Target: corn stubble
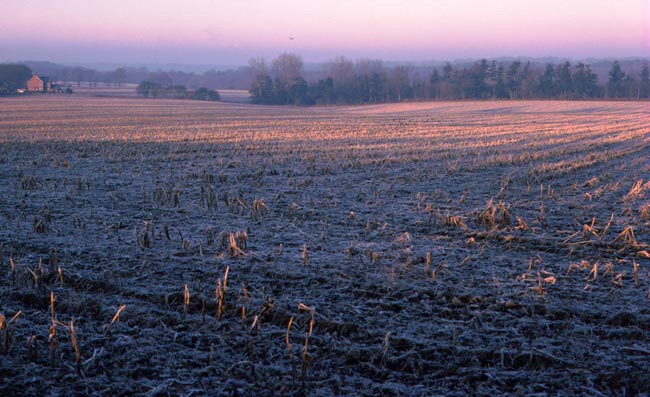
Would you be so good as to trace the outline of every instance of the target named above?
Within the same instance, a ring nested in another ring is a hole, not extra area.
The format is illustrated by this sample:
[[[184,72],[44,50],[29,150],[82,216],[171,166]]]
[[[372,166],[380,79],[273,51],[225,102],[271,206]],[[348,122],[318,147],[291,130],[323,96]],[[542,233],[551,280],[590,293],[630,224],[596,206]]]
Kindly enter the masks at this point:
[[[650,301],[650,202],[647,109],[646,102],[543,102],[508,101],[408,103],[354,107],[292,108],[118,98],[34,96],[21,101],[0,97],[0,216],[0,281],[3,394],[48,394],[47,385],[57,385],[59,394],[80,393],[101,394],[375,395],[394,394],[561,394],[614,395],[650,393],[647,305]]]

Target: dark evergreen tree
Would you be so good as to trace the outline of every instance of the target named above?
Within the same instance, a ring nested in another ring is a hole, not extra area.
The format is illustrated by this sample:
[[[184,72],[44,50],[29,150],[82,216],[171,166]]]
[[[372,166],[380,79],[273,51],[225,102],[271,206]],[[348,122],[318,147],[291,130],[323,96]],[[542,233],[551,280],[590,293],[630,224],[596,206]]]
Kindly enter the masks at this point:
[[[562,98],[568,98],[573,91],[573,85],[570,67],[570,63],[568,61],[557,66],[556,71],[556,76],[557,86],[558,95]]]
[[[585,70],[585,79],[586,77],[585,91],[586,95],[590,97],[596,97],[600,96],[599,91],[598,81],[598,77],[591,69],[591,65],[586,65]]]
[[[541,97],[546,98],[550,98],[555,96],[556,94],[555,75],[553,67],[551,64],[547,64],[544,72],[540,78],[538,87],[537,91]]]
[[[539,79],[539,71],[531,65],[531,61],[528,61],[525,66],[521,78],[522,78],[520,92],[521,98],[533,98],[537,95],[536,91],[537,87],[537,83]]]
[[[572,98],[580,99],[587,98],[593,98],[597,92],[597,76],[591,71],[590,66],[582,63],[578,63],[572,78],[573,88]]]
[[[469,81],[465,85],[465,98],[482,99],[489,97],[489,88],[486,81],[488,76],[488,65],[487,60],[483,59],[479,62],[474,64],[469,72],[467,77]]]
[[[508,90],[504,81],[504,67],[500,64],[497,69],[496,76],[496,80],[494,94],[497,99],[504,99],[509,98]]]
[[[618,98],[624,96],[625,86],[625,80],[626,74],[622,70],[618,61],[615,61],[609,73],[609,77],[607,87],[607,96],[610,98]]]

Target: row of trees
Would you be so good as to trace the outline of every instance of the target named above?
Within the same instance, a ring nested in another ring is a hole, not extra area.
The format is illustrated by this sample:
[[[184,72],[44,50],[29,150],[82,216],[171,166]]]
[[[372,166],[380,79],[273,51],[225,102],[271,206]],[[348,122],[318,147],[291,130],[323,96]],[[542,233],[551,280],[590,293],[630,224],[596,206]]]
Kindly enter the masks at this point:
[[[21,88],[25,88],[25,85],[28,79],[32,77],[32,70],[27,66],[19,64],[0,64],[0,95],[9,95],[14,93]]]
[[[438,99],[443,100],[478,99],[531,99],[535,98],[558,99],[620,98],[639,99],[650,97],[650,75],[647,63],[643,65],[638,75],[626,74],[617,61],[612,64],[606,83],[600,84],[590,65],[582,63],[573,64],[566,62],[556,65],[548,64],[544,67],[518,61],[504,64],[484,59],[465,67],[455,67],[449,62],[440,69],[433,68],[429,75],[424,75],[409,65],[401,65],[385,68],[381,61],[365,60],[353,62],[341,57],[324,65],[324,76],[316,81],[308,83],[303,76],[303,64],[301,58],[293,54],[283,54],[273,60],[269,67],[262,59],[251,60],[250,64],[256,76],[249,90],[255,103],[304,105],[321,104],[350,104],[392,102],[407,100]]]
[[[138,94],[143,96],[146,98],[150,97],[155,98],[190,99],[209,101],[216,101],[220,100],[219,92],[202,87],[194,91],[188,91],[186,87],[181,85],[164,85],[156,82],[144,81],[138,85],[136,90]]]

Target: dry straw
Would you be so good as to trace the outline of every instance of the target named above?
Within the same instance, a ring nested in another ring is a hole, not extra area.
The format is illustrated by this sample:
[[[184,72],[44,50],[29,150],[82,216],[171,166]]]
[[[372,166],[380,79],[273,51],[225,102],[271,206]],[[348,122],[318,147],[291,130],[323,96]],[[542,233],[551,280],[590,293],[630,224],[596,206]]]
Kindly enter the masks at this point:
[[[190,301],[190,293],[189,288],[187,284],[185,284],[184,287],[184,292],[183,297],[184,297],[183,301],[184,303],[183,308],[184,306],[184,315],[183,317],[185,318],[187,314],[188,308]]]
[[[76,332],[74,326],[73,320],[70,320],[69,325],[69,327],[71,335],[71,341],[75,355],[75,357],[77,372],[80,376],[82,375],[81,368],[81,359],[80,350],[77,341]]]

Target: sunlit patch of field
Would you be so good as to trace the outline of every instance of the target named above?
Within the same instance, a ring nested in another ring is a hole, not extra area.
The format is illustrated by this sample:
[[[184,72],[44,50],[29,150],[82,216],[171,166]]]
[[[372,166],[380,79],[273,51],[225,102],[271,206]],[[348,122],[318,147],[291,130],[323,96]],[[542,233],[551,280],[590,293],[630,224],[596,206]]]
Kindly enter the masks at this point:
[[[598,395],[648,393],[650,382],[650,102],[499,101],[406,103],[359,106],[302,108],[130,98],[99,98],[74,96],[0,98],[0,310],[5,390],[29,393],[218,393],[302,395],[357,394],[375,395],[549,393]]]

